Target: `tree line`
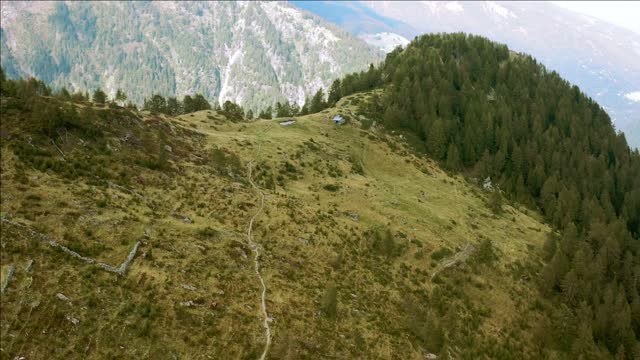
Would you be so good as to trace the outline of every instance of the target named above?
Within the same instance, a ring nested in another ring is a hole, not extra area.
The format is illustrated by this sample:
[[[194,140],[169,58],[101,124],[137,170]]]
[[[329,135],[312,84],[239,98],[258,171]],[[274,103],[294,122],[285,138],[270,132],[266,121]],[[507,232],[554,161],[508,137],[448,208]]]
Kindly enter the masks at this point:
[[[370,64],[368,70],[346,75],[344,78],[334,80],[329,89],[328,93],[321,87],[310,97],[306,97],[304,104],[300,107],[297,103],[283,102],[277,102],[274,106],[270,106],[259,112],[258,117],[264,119],[270,119],[274,116],[277,117],[293,117],[316,113],[333,106],[343,97],[359,92],[373,89],[383,85],[381,69]]]

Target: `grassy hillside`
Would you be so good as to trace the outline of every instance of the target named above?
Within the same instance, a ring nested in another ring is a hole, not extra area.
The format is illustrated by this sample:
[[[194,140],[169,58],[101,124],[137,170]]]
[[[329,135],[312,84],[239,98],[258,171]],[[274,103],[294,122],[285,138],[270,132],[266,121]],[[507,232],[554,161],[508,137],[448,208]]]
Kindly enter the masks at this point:
[[[538,358],[538,338],[545,335],[544,308],[551,305],[535,291],[536,273],[541,269],[543,244],[550,231],[537,214],[506,204],[495,213],[496,197],[460,177],[447,174],[434,163],[413,153],[402,133],[388,133],[355,114],[356,104],[369,95],[357,94],[320,113],[295,118],[295,125],[281,126],[278,119],[237,123],[211,110],[173,118],[114,107],[95,107],[88,103],[63,104],[52,98],[36,98],[34,106],[21,105],[14,99],[2,98],[1,249],[3,293],[1,303],[1,357],[52,358],[258,358],[263,351],[265,338],[260,300],[260,286],[246,232],[264,194],[264,209],[252,224],[253,239],[258,245],[260,270],[266,285],[266,304],[273,341],[266,358],[277,359],[335,357],[423,359],[428,353],[459,358]],[[51,132],[38,114],[39,108],[58,109],[63,119],[78,117]],[[120,266],[139,241],[140,246],[123,276],[106,270],[97,263]],[[336,126],[329,119],[338,112],[350,118],[346,125]],[[248,168],[258,189],[250,185]],[[61,246],[87,258],[79,259]]]

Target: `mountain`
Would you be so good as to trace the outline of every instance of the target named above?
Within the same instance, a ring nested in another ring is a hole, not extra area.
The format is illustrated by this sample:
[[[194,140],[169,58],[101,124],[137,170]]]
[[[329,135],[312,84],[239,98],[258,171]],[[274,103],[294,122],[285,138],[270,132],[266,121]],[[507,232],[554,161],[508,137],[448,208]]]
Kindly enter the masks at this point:
[[[404,46],[410,41],[399,33],[410,34],[416,32],[412,27],[399,20],[393,19],[377,13],[364,4],[359,2],[347,1],[289,1],[292,5],[318,15],[324,19],[340,26],[366,42],[385,52],[389,52],[398,46]]]
[[[386,32],[394,33],[409,39],[424,33],[441,32],[464,32],[481,35],[506,44],[512,49],[532,54],[549,69],[557,71],[566,79],[575,84],[601,104],[612,117],[617,128],[625,133],[630,143],[636,147],[640,147],[640,102],[631,94],[640,91],[640,35],[597,19],[572,12],[549,3],[535,2],[445,1],[363,1],[356,4],[340,2],[320,2],[313,7],[301,6],[321,16],[326,13],[339,12],[343,7],[369,8],[358,12],[350,12],[338,19],[326,16],[327,20],[332,21],[357,35],[361,35],[361,31],[354,31],[348,24],[359,21],[363,18],[374,25],[370,26],[368,33]],[[324,8],[318,11],[321,4]],[[371,10],[376,16],[370,15]]]
[[[333,81],[327,99],[313,97],[311,114],[288,114],[280,119],[244,119],[225,110],[204,110],[176,116],[124,108],[113,102],[93,103],[61,91],[53,93],[42,81],[0,79],[1,148],[0,169],[1,350],[4,358],[310,358],[613,359],[636,360],[640,355],[640,283],[640,152],[630,150],[623,135],[616,133],[606,112],[580,90],[527,55],[481,37],[458,34],[425,35],[388,54],[383,64]],[[335,115],[342,115],[345,124],[332,123]]]
[[[65,86],[72,90],[92,91],[99,86],[112,97],[119,86],[138,104],[155,93],[167,96],[201,93],[212,102],[230,100],[255,110],[286,100],[303,104],[306,95],[314,93],[320,87],[327,89],[331,81],[347,73],[361,70],[382,59],[382,53],[317,17],[282,2],[78,2],[7,2],[2,5],[2,26],[0,32],[1,64],[10,78],[34,76],[56,87]]]
[[[363,34],[358,36],[359,38],[372,45],[387,53],[399,46],[406,46],[410,41],[396,33],[382,32],[381,33],[369,34]]]

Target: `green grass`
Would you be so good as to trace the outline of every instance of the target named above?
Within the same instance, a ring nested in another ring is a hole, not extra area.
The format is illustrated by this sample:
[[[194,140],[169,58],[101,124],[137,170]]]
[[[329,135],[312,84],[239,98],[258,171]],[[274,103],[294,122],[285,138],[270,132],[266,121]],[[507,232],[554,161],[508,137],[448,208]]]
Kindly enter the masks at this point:
[[[1,264],[15,264],[17,272],[2,300],[2,358],[27,357],[146,358],[257,358],[264,341],[259,306],[259,285],[253,272],[252,252],[243,242],[247,224],[260,203],[245,178],[247,161],[254,161],[254,178],[265,194],[265,209],[254,225],[254,240],[262,246],[261,267],[267,286],[267,309],[274,320],[272,357],[314,358],[324,354],[339,358],[421,358],[424,351],[441,354],[447,349],[467,359],[477,353],[492,354],[501,347],[512,346],[526,358],[535,356],[533,343],[523,323],[538,321],[535,311],[522,311],[541,301],[532,280],[516,282],[540,267],[540,252],[549,230],[534,213],[526,214],[505,204],[501,216],[493,216],[481,191],[460,177],[451,177],[430,160],[414,154],[404,139],[374,127],[362,131],[353,102],[345,99],[326,113],[297,117],[295,126],[278,126],[279,119],[236,124],[211,110],[173,118],[142,115],[131,140],[122,140],[131,125],[125,122],[102,128],[101,146],[77,134],[60,144],[67,160],[63,162],[49,143],[35,139],[36,154],[23,154],[30,146],[23,137],[3,143],[1,212],[105,264],[120,265],[137,239],[146,239],[126,276],[120,278],[71,257],[14,229],[2,228]],[[443,270],[436,283],[429,281],[433,264],[446,260],[468,243],[484,244],[483,261],[472,261]],[[136,159],[158,159],[159,150],[155,141],[161,132],[172,149],[162,169],[137,165]],[[74,176],[30,161],[41,157],[58,162],[83,164]],[[350,115],[350,125],[336,126],[329,120],[335,113]],[[2,131],[15,131],[20,127],[17,117],[2,122]],[[72,306],[55,298],[58,292],[72,299]],[[32,274],[23,269],[28,260],[36,260]],[[502,329],[509,329],[514,346]],[[67,317],[81,320],[76,326]]]

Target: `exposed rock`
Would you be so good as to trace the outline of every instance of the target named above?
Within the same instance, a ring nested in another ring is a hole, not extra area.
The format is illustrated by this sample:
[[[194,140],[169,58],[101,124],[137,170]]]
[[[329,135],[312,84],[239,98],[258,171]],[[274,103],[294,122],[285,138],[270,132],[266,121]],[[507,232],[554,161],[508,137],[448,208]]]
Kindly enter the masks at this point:
[[[186,284],[182,284],[182,287],[187,290],[195,291],[197,290],[194,286]]]
[[[173,217],[182,221],[183,223],[188,224],[192,224],[193,222],[193,221],[189,216],[181,214],[173,214]]]
[[[8,268],[7,274],[5,280],[2,284],[0,289],[0,293],[4,293],[9,284],[9,283],[12,278],[15,271],[15,267],[13,265],[9,265]]]
[[[191,307],[196,306],[196,302],[195,304],[192,300],[188,300],[190,301],[182,302],[181,301],[180,305],[186,307]]]
[[[70,302],[71,301],[68,297],[61,293],[57,293],[56,296],[59,299],[66,302]]]
[[[486,191],[490,191],[490,192],[494,190],[491,179],[492,178],[488,177],[484,180],[483,185],[483,189]]]
[[[171,153],[172,151],[172,150],[171,146],[167,145],[164,145],[164,148],[166,151]]]
[[[425,355],[425,359],[433,360],[437,359],[437,355],[430,353],[429,353]]]
[[[78,325],[80,321],[77,319],[71,316],[67,315],[66,318],[69,321],[75,325]]]

